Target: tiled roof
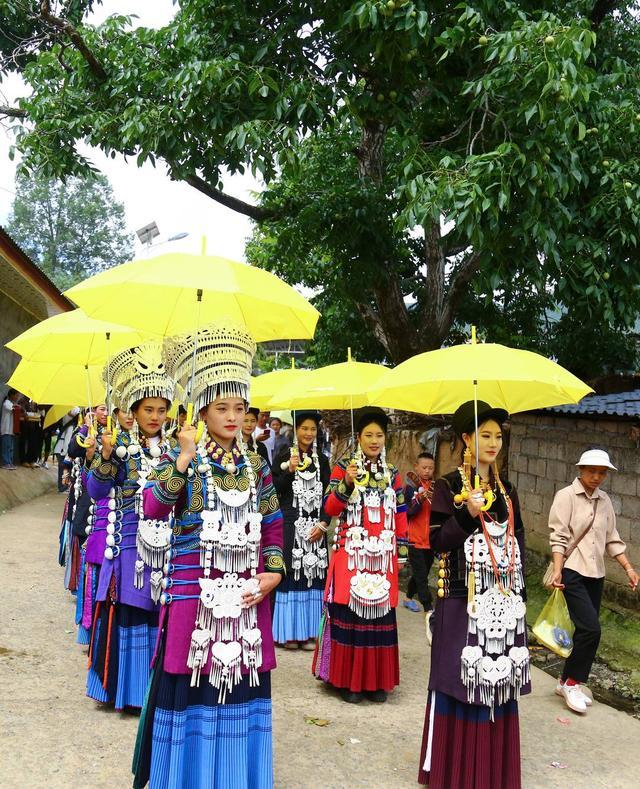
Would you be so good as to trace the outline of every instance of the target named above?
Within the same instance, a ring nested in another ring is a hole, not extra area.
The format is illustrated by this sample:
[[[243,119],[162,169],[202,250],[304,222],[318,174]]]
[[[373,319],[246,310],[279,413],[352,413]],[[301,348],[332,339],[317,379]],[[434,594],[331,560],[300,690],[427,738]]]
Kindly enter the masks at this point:
[[[571,415],[597,415],[616,416],[640,419],[640,389],[631,391],[604,395],[588,395],[577,405],[558,406],[544,410]]]

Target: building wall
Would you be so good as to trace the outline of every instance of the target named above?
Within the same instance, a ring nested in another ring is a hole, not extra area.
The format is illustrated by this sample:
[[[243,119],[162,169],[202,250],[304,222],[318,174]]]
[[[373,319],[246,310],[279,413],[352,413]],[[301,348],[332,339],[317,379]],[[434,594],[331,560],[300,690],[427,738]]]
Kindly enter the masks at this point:
[[[548,514],[556,491],[572,482],[577,472],[575,464],[583,451],[590,445],[599,445],[608,450],[613,463],[620,471],[610,473],[602,488],[610,495],[617,518],[617,525],[621,538],[627,543],[629,560],[640,569],[640,453],[632,434],[632,421],[595,419],[529,414],[522,414],[512,417],[509,453],[510,478],[518,490],[526,530],[528,547],[539,553],[549,554],[548,535]],[[627,585],[627,578],[618,563],[606,558],[606,575],[611,584],[608,591],[615,596],[625,597],[624,590]]]
[[[0,396],[3,400],[7,390],[6,383],[12,374],[20,359],[19,355],[4,347],[5,343],[9,341],[36,323],[38,319],[29,312],[21,308],[20,305],[0,291]]]

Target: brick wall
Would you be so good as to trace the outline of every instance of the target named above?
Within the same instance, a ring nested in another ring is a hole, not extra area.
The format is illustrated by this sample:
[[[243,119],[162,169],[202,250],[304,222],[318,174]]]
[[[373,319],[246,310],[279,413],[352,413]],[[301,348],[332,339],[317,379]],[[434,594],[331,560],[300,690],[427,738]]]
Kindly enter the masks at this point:
[[[572,482],[577,472],[575,464],[583,451],[590,445],[600,445],[608,450],[613,463],[620,471],[610,473],[602,488],[610,495],[616,513],[618,529],[621,537],[627,544],[629,558],[636,568],[640,568],[640,485],[637,478],[640,473],[640,451],[631,435],[632,422],[625,421],[525,414],[512,417],[509,447],[509,477],[518,490],[527,536],[528,547],[540,553],[549,554],[548,535],[548,514],[556,491]],[[607,558],[606,571],[610,595],[625,597],[626,575],[617,563]]]

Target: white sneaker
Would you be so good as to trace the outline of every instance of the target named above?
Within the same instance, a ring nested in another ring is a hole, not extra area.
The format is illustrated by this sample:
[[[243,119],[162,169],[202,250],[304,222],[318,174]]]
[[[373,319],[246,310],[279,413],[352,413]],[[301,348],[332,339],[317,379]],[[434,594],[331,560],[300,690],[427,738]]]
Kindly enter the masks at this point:
[[[592,697],[585,693],[581,684],[578,684],[572,687],[579,688],[584,700],[586,706],[588,707],[592,706],[593,702]],[[559,679],[555,689],[555,693],[560,696],[564,696],[563,689],[563,682]]]
[[[581,690],[579,685],[572,685],[560,684],[560,688],[556,687],[556,693],[564,697],[567,707],[573,711],[583,714],[587,711],[584,694]]]
[[[432,626],[431,619],[433,615],[433,610],[426,612],[425,621],[425,625],[427,641],[430,646],[432,645]]]

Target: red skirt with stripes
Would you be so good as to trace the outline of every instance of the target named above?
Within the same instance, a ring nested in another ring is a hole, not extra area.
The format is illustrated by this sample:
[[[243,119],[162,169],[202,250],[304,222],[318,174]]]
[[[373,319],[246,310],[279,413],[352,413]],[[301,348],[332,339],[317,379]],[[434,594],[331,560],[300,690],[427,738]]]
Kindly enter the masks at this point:
[[[347,688],[354,692],[382,690],[389,691],[399,684],[399,660],[396,615],[393,609],[385,616],[375,619],[365,619],[357,616],[347,605],[332,603],[328,605],[330,635],[330,650],[328,682],[336,688]]]
[[[418,782],[433,789],[521,789],[520,739],[517,701],[513,700],[494,708],[494,722],[490,720],[488,707],[466,704],[444,693],[429,691],[419,768]]]

